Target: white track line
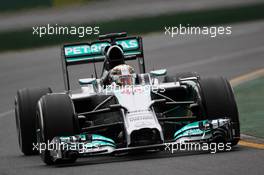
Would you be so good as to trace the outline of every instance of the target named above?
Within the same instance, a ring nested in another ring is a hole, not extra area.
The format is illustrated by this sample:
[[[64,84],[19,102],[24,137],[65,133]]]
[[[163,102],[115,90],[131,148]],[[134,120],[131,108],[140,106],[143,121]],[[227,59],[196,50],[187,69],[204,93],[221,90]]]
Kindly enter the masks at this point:
[[[0,113],[0,118],[1,118],[10,114],[14,112],[14,110],[10,110],[2,113]]]
[[[260,47],[247,49],[241,50],[234,52],[230,53],[220,56],[215,56],[205,59],[194,61],[186,63],[181,64],[174,66],[169,67],[168,70],[172,71],[173,70],[189,68],[195,66],[199,66],[214,62],[227,60],[236,59],[242,56],[254,54],[260,52],[260,53],[264,52],[264,47],[262,46]]]

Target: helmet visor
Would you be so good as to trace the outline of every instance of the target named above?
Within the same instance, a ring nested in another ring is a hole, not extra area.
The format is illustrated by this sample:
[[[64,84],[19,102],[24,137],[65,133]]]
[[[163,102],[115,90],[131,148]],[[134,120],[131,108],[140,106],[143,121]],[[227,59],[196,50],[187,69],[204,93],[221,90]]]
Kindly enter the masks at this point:
[[[135,83],[135,76],[133,75],[123,75],[121,76],[115,76],[114,79],[117,84],[120,85],[124,86],[125,85],[134,85]]]

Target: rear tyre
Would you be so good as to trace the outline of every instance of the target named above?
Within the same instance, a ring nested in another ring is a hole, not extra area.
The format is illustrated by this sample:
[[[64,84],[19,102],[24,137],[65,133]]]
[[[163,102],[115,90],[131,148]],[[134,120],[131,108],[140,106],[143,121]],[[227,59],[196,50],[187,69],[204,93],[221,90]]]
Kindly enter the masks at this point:
[[[233,137],[234,135],[234,139],[231,141],[232,145],[236,145],[238,142],[240,138],[240,133],[239,116],[237,107],[232,88],[228,80],[222,77],[215,77],[213,78],[201,78],[199,82],[200,86],[202,102],[204,110],[204,114],[207,118],[208,119],[216,119],[224,117],[226,117],[230,119],[232,123],[234,132]]]
[[[37,116],[38,120],[37,124],[38,132],[37,131],[38,142],[47,144],[52,141],[53,138],[57,136],[70,136],[74,135],[79,134],[79,125],[77,116],[75,113],[74,107],[71,98],[66,94],[50,94],[42,97],[38,103],[37,112]],[[45,148],[45,150],[41,152],[41,157],[44,162],[48,165],[63,163],[73,163],[78,158],[72,158],[61,160],[53,160],[49,150]]]
[[[37,150],[33,150],[33,142],[35,145],[37,140],[36,137],[36,130],[35,126],[36,116],[36,106],[38,101],[42,96],[52,92],[50,88],[33,88],[29,89],[22,89],[17,91],[17,94],[15,98],[15,114],[16,124],[18,136],[19,145],[21,152],[25,155],[33,155],[38,153],[38,151]]]

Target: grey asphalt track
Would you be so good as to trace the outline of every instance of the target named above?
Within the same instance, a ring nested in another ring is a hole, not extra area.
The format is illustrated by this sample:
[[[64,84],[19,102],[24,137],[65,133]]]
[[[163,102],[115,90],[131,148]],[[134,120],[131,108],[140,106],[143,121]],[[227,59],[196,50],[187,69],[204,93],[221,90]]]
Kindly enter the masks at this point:
[[[236,175],[253,174],[258,175],[263,174],[264,151],[252,148],[237,146],[233,151],[213,154],[207,153],[200,154],[194,153],[177,153],[172,155],[168,153],[157,153],[150,155],[115,157],[105,157],[86,159],[80,159],[76,164],[69,166],[49,167],[44,165],[38,156],[34,156],[26,157],[21,154],[18,147],[13,106],[14,97],[17,89],[25,87],[49,86],[55,91],[59,91],[63,90],[63,85],[60,61],[60,46],[56,47],[46,48],[16,52],[12,52],[0,54],[0,136],[0,175],[13,174],[27,175],[34,174],[44,175],[49,174],[109,174],[113,175],[134,174],[181,174],[185,175],[194,174],[231,174]],[[144,45],[147,68],[149,70],[153,68],[167,68],[170,74],[183,71],[196,71],[203,75],[223,75],[230,79],[235,77],[252,71],[264,67],[264,21],[257,21],[255,22],[232,25],[232,35],[213,38],[206,36],[181,36],[172,38],[162,33],[154,33],[144,37]],[[88,67],[84,65],[72,71],[74,79],[82,75],[82,78],[91,74],[92,70],[92,66]]]

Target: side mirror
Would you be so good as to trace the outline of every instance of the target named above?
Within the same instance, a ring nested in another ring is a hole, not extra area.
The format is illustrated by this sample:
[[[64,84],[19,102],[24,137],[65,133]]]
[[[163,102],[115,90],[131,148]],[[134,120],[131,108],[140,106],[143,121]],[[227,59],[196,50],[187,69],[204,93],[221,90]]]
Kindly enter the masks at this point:
[[[82,85],[91,84],[95,85],[97,82],[96,83],[96,78],[86,78],[84,79],[79,79],[79,84]]]
[[[165,69],[158,69],[160,70],[156,70],[150,71],[150,75],[153,76],[163,76],[167,74],[167,70]]]

